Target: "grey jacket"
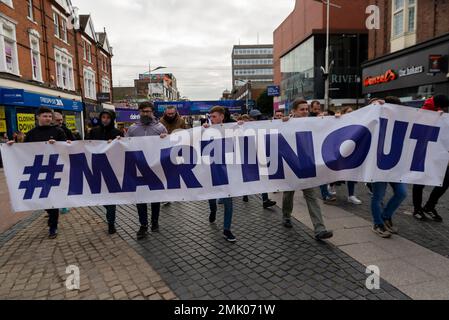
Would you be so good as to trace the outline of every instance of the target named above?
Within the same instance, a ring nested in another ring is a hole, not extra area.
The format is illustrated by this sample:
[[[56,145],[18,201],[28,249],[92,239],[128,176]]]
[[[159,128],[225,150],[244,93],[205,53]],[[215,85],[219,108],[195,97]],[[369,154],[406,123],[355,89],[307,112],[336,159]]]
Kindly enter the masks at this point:
[[[156,120],[153,120],[149,125],[145,125],[140,122],[140,121],[137,123],[131,126],[126,134],[126,137],[133,137],[154,136],[158,136],[164,133],[168,133],[166,128],[160,123]]]

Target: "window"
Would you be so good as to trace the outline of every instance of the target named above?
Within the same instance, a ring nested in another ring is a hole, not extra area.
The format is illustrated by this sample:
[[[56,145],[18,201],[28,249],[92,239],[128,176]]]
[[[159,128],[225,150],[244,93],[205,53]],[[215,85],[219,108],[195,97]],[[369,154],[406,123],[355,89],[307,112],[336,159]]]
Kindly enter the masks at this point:
[[[238,76],[243,75],[252,75],[250,76],[259,75],[273,75],[273,69],[237,69],[239,70],[234,70],[234,75]]]
[[[32,0],[28,0],[27,2],[28,10],[28,18],[34,21],[33,6],[33,2]]]
[[[57,13],[55,12],[53,12],[54,29],[54,34],[58,39],[60,36],[59,21],[59,17]]]
[[[91,46],[92,45],[85,40],[83,42],[83,48],[84,60],[88,61],[90,63],[92,63],[92,61]]]
[[[108,78],[103,78],[102,81],[102,92],[106,93],[110,93],[110,82]]]
[[[63,19],[61,19],[61,40],[64,40],[62,41],[67,42],[67,24],[65,20]]]
[[[96,100],[96,92],[95,85],[96,87],[95,76],[95,72],[90,68],[85,68],[84,71],[84,93],[85,97],[91,99]]]
[[[83,41],[83,56],[84,60],[87,60],[87,54],[86,41]]]
[[[392,30],[392,34],[394,38],[399,37],[407,33],[414,33],[416,30],[416,17],[417,9],[416,11],[417,1],[415,0],[393,0],[393,20],[392,24],[393,26]]]
[[[42,82],[41,62],[40,51],[39,42],[39,38],[36,37],[32,35],[30,35],[31,60],[32,70],[32,76],[33,80]]]
[[[68,90],[75,90],[73,72],[73,61],[71,57],[66,53],[60,50],[56,49],[55,58],[56,56],[56,67],[57,87]]]
[[[16,32],[15,25],[11,22],[1,17],[0,18],[0,71],[4,72],[8,72],[19,76],[19,67],[17,49],[16,36]]]

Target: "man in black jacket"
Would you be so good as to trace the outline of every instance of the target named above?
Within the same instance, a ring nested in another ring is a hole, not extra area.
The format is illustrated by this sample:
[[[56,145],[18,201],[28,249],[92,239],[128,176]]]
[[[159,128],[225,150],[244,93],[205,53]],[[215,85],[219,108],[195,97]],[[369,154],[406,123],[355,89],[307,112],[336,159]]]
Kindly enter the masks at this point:
[[[115,127],[115,121],[116,117],[114,112],[109,110],[105,110],[100,113],[100,126],[96,128],[92,129],[86,137],[86,140],[98,140],[111,142],[118,137],[123,137],[123,133]],[[115,224],[116,216],[116,205],[105,205],[106,211],[106,215],[109,227],[109,234],[115,234],[116,232]]]
[[[73,141],[77,140],[75,138],[75,137],[70,129],[65,125],[64,120],[63,114],[59,111],[55,111],[53,115],[54,125],[58,126],[59,128],[63,130],[68,140]]]
[[[52,126],[53,116],[53,112],[50,108],[42,107],[38,109],[37,116],[38,126],[29,131],[26,135],[24,143],[35,142],[45,142],[47,141],[51,144],[53,144],[57,141],[66,141],[70,143],[65,134],[63,130],[56,126]],[[49,229],[49,238],[54,240],[57,236],[57,232],[59,215],[59,209],[46,209],[49,217],[48,223]],[[11,146],[14,144],[14,141],[9,141],[7,144]]]

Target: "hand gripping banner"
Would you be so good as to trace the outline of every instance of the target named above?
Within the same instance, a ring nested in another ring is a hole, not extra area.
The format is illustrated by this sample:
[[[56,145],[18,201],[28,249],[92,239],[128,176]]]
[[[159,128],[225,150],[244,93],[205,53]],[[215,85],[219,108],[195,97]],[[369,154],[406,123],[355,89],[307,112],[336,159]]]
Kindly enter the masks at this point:
[[[53,145],[46,143],[15,144],[11,146],[3,145],[1,149],[13,210],[17,212],[42,209],[177,201],[193,201],[240,196],[268,192],[300,190],[338,181],[376,182],[381,181],[438,186],[442,184],[449,160],[449,115],[392,105],[367,107],[341,117],[307,118],[292,119],[286,122],[274,121],[249,122],[242,125],[236,123],[181,131],[163,139],[159,137],[125,138],[110,143],[99,141],[58,142]]]

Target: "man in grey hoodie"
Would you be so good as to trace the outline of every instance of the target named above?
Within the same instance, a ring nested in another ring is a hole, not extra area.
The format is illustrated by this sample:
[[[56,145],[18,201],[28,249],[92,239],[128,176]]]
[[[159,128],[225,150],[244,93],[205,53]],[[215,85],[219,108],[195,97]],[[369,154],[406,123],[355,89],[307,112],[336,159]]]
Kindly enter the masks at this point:
[[[125,137],[159,136],[164,139],[168,134],[167,129],[158,121],[154,115],[154,105],[150,102],[144,102],[139,104],[140,121],[130,127]],[[148,207],[146,203],[142,204],[137,204],[137,208],[139,217],[139,221],[141,225],[140,229],[137,234],[137,239],[142,240],[148,236]],[[151,206],[151,228],[153,232],[157,232],[160,228],[158,223],[160,210],[160,203],[152,203]]]

